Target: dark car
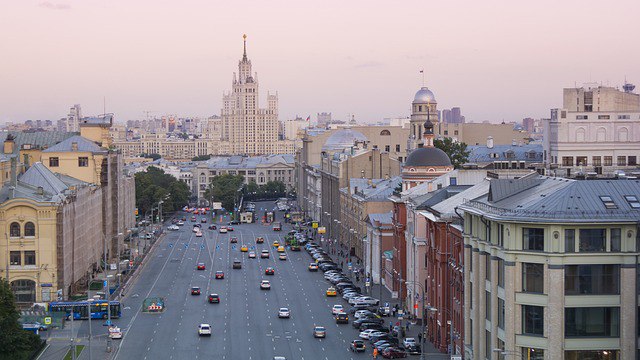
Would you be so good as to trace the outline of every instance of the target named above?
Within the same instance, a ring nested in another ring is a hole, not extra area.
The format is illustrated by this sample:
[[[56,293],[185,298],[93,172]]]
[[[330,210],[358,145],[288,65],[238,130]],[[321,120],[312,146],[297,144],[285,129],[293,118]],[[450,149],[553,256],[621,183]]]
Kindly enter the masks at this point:
[[[224,272],[222,271],[216,271],[215,276],[216,279],[224,279]]]
[[[388,347],[382,350],[382,356],[385,358],[394,358],[392,359],[399,358],[405,358],[407,357],[407,353],[398,348],[394,347]]]
[[[382,335],[378,335],[370,336],[369,340],[372,344],[373,343],[383,340],[390,341],[395,341],[396,345],[397,344],[399,343],[396,337],[394,337],[391,335],[387,333],[386,333]],[[388,327],[387,330],[388,332]]]
[[[274,275],[274,271],[275,272],[273,268],[271,267],[267,267],[265,270],[265,275]]]
[[[337,324],[344,324],[344,323],[348,324],[349,322],[349,318],[348,314],[344,313],[338,313],[335,318]]]
[[[405,352],[406,352],[411,355],[419,355],[421,354],[421,350],[420,345],[412,345],[404,348]]]
[[[361,324],[367,323],[384,324],[384,320],[380,318],[361,318],[359,319],[358,319],[353,322],[353,326],[354,328],[358,328]]]
[[[238,241],[237,237],[233,236],[235,237],[231,237],[230,239],[230,243],[237,243]],[[227,229],[228,231],[228,228]]]
[[[230,226],[227,226],[227,230],[231,232],[232,231],[234,231],[234,228]]]
[[[213,224],[211,225],[209,225],[208,229],[211,230],[217,230],[217,226]]]
[[[239,260],[234,260],[233,263],[232,268],[235,269],[241,269],[242,267],[242,262]]]
[[[198,287],[192,287],[191,290],[191,295],[200,295],[200,288]]]
[[[349,349],[353,352],[363,352],[367,349],[366,348],[364,341],[360,340],[353,340],[350,344],[350,345]]]
[[[202,218],[201,221],[201,223],[206,223],[207,221],[207,219],[206,218]]]
[[[360,331],[371,329],[379,331],[385,331],[385,329],[387,329],[384,325],[373,322],[365,322],[361,324],[358,329]]]
[[[208,297],[208,302],[211,303],[220,303],[220,298],[218,294],[210,294]]]

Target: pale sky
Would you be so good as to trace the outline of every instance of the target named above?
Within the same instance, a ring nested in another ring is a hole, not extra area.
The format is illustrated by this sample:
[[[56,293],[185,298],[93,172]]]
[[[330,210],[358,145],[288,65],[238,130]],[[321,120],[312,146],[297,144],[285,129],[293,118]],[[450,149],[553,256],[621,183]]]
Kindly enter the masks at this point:
[[[242,34],[247,33],[248,55],[259,76],[261,107],[266,107],[266,91],[279,93],[280,120],[327,111],[340,120],[353,113],[360,122],[376,122],[385,117],[408,116],[413,95],[423,83],[419,70],[425,68],[426,84],[435,94],[439,109],[460,106],[468,121],[519,121],[525,117],[549,117],[549,109],[561,106],[562,88],[593,81],[617,87],[627,80],[640,86],[640,46],[639,33],[640,1],[556,1],[350,1],[324,1],[111,0],[0,0],[0,122],[42,119],[56,120],[66,115],[71,104],[81,103],[85,116],[102,113],[104,96],[107,112],[115,113],[117,121],[146,118],[144,111],[152,111],[152,115],[207,116],[220,113],[223,91],[230,91],[232,76],[242,55]]]

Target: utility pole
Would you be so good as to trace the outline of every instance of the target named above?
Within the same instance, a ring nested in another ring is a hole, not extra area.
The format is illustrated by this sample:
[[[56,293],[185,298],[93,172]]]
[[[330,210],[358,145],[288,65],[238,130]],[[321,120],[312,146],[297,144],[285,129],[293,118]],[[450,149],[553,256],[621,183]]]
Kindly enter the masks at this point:
[[[70,315],[71,321],[71,327],[70,342],[70,346],[71,356],[72,360],[74,360],[76,359],[75,354],[75,347],[74,345],[75,341],[73,335],[74,312],[74,307],[75,306],[71,305],[71,311]]]
[[[91,276],[92,275],[88,274],[88,280],[87,295],[88,299],[87,300],[88,306],[87,304],[88,316],[88,325],[89,329],[88,342],[89,360],[93,359],[92,358],[91,348],[92,330],[92,325],[91,323],[92,319],[91,314],[91,310],[92,298],[89,297],[90,293],[91,281]]]

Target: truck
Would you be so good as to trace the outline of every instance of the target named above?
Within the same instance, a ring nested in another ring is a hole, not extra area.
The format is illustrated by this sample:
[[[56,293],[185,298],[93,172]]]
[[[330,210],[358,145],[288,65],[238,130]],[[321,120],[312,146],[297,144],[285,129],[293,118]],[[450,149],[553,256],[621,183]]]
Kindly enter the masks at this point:
[[[281,223],[279,222],[274,222],[272,226],[273,231],[281,231]]]

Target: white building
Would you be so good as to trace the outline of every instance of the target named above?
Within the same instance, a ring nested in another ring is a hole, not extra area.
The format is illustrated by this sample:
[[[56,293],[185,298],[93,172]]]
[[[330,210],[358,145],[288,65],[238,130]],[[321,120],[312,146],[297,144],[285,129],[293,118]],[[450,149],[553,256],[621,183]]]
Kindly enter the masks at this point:
[[[294,140],[298,139],[298,132],[309,127],[310,125],[310,118],[304,119],[297,117],[296,119],[290,120],[286,120],[284,123],[284,131],[285,139]]]
[[[617,171],[638,172],[638,162],[640,155],[640,95],[632,93],[634,86],[626,83],[624,91],[609,87],[584,85],[585,87],[564,89],[563,109],[551,109],[551,119],[544,121],[544,160],[549,173],[572,178],[577,172],[610,175]]]

